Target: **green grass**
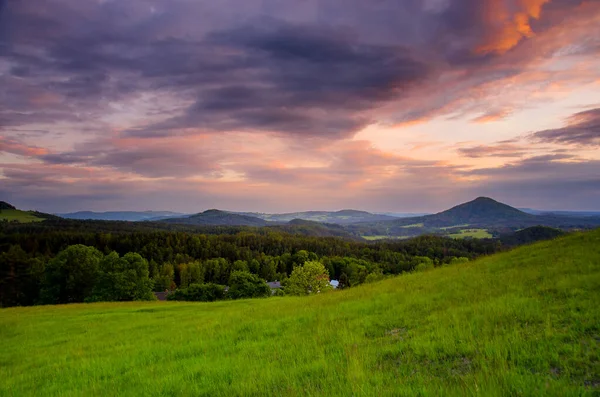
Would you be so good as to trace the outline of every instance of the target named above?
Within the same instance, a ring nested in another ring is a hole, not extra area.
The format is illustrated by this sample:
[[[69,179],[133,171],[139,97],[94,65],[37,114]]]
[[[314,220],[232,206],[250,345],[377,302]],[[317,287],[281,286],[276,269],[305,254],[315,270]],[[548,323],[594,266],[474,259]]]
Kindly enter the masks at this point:
[[[37,217],[31,213],[27,211],[15,210],[9,209],[11,210],[0,210],[0,221],[6,220],[10,222],[15,221],[22,223],[39,222],[44,220],[44,219]]]
[[[518,248],[510,252],[466,263],[407,275],[353,289],[304,298],[279,298],[211,303],[151,303],[85,304],[0,310],[0,396],[250,396],[283,395],[464,396],[596,396],[600,394],[600,230]]]
[[[455,238],[491,238],[494,236],[485,229],[465,229],[456,233],[448,234],[448,237]]]
[[[413,224],[402,226],[400,227],[403,228],[422,228],[424,227],[424,223],[416,223],[418,224]]]

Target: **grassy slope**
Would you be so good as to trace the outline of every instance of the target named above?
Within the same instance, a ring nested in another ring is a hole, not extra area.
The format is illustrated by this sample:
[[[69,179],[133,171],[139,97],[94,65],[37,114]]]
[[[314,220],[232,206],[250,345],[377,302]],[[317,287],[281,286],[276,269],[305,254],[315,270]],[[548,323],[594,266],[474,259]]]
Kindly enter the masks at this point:
[[[353,395],[475,395],[488,396],[521,395],[598,395],[600,388],[600,230],[529,246],[469,263],[401,277],[353,289],[306,298],[279,298],[207,304],[181,303],[157,303],[98,304],[6,309],[0,311],[0,395],[132,395]]]
[[[43,221],[44,219],[36,216],[28,211],[23,211],[14,209],[6,209],[0,211],[0,220],[17,221],[23,223],[36,222]]]

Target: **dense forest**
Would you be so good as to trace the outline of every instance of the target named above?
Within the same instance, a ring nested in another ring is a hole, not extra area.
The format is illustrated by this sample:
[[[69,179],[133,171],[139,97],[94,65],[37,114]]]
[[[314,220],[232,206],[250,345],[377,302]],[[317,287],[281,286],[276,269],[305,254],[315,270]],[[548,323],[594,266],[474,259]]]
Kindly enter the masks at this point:
[[[423,236],[409,240],[385,241],[374,243],[360,242],[342,238],[295,235],[275,230],[243,227],[206,227],[202,229],[171,226],[171,230],[157,229],[152,224],[120,222],[52,220],[35,224],[17,224],[5,223],[0,225],[0,305],[7,306],[63,303],[88,301],[149,299],[152,291],[184,289],[194,285],[208,285],[229,286],[233,272],[244,272],[246,283],[257,282],[247,274],[258,277],[261,281],[287,280],[295,268],[311,261],[322,263],[331,279],[344,279],[344,286],[354,286],[376,278],[411,271],[420,266],[438,266],[460,258],[470,259],[501,250],[501,243],[494,240],[457,240],[434,236]]]

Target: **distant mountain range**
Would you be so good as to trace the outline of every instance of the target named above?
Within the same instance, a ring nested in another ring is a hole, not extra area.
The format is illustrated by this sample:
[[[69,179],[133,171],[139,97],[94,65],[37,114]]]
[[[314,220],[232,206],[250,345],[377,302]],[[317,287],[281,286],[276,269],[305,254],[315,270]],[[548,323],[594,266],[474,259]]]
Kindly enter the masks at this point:
[[[256,217],[271,222],[285,223],[297,219],[325,223],[341,224],[342,225],[363,222],[373,222],[378,221],[393,220],[399,217],[380,214],[376,214],[364,211],[346,209],[338,211],[311,211],[279,214],[257,213],[238,213],[241,214]]]
[[[100,212],[85,211],[69,213],[57,214],[58,216],[69,219],[92,220],[137,221],[157,221],[178,218],[176,223],[189,224],[212,224],[216,219],[223,218],[225,214],[231,214],[261,219],[269,223],[286,223],[296,219],[325,223],[340,224],[344,225],[353,223],[392,220],[403,217],[421,215],[404,213],[392,214],[377,214],[361,211],[348,209],[339,211],[312,211],[276,214],[249,212],[242,212],[210,210],[195,215],[165,211],[146,211],[142,212],[130,211],[122,211]],[[246,218],[239,218],[232,216],[228,216],[226,222],[241,222],[240,225],[260,225],[260,223]],[[190,220],[182,220],[190,218]]]
[[[154,221],[171,218],[187,216],[186,214],[167,211],[121,211],[101,212],[84,211],[69,213],[55,214],[63,218],[69,219],[88,220],[101,220],[124,221]]]
[[[277,214],[225,211],[214,209],[191,215],[167,211],[150,211],[78,212],[59,215],[64,218],[79,220],[125,221],[144,222],[148,228],[183,228],[200,230],[217,227],[264,227],[289,233],[317,236],[333,236],[357,239],[364,238],[372,240],[392,238],[406,238],[426,234],[446,235],[459,238],[499,236],[526,228],[542,226],[566,230],[600,227],[600,212],[540,211],[529,209],[522,210],[486,197],[479,197],[472,201],[464,203],[438,213],[419,216],[401,217],[355,210],[327,211],[313,211]],[[23,212],[4,202],[0,202],[0,210],[5,220],[22,222],[58,218],[50,215],[33,212]],[[544,228],[541,233],[548,233]]]

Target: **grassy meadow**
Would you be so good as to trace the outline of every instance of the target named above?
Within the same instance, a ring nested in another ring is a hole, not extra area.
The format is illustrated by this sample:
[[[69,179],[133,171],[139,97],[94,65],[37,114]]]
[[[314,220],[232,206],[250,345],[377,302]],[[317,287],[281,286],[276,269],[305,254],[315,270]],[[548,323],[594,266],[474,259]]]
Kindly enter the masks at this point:
[[[0,221],[4,221],[3,220],[11,222],[13,221],[17,221],[21,223],[38,222],[45,220],[38,217],[31,213],[27,211],[23,211],[14,209],[4,209],[0,211]]]
[[[463,229],[456,233],[449,234],[446,236],[453,238],[491,238],[494,236],[485,229]]]
[[[277,298],[209,303],[176,303],[170,302],[90,304],[0,309],[0,396],[262,396],[269,395],[312,396],[322,395],[425,396],[468,395],[491,396],[599,396],[600,390],[600,230],[518,248],[510,252],[470,262],[407,275],[351,289],[304,298]]]

